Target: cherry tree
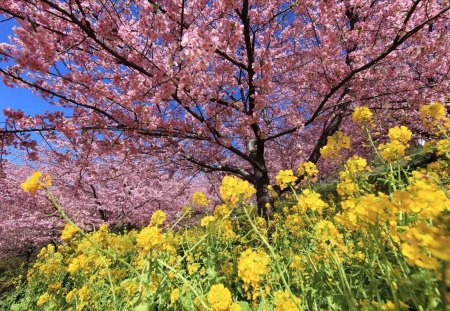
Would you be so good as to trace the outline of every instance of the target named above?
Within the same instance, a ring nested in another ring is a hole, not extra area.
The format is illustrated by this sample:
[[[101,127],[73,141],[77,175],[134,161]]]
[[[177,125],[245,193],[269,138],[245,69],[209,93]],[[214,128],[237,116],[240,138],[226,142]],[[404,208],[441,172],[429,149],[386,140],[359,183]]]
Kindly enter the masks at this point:
[[[162,169],[151,159],[136,158],[125,153],[117,153],[107,159],[100,158],[97,149],[97,145],[94,141],[89,149],[81,150],[75,148],[69,149],[67,145],[64,154],[53,150],[39,150],[40,158],[40,166],[36,166],[36,161],[24,161],[20,162],[8,160],[3,161],[3,175],[0,179],[1,192],[0,197],[0,209],[2,216],[0,220],[0,257],[8,255],[19,250],[32,249],[45,243],[57,239],[64,224],[59,214],[43,190],[34,195],[22,191],[20,184],[28,178],[34,170],[40,170],[53,179],[50,190],[68,216],[85,229],[90,231],[105,223],[118,229],[140,227],[147,225],[153,212],[160,209],[165,211],[170,223],[179,217],[184,206],[191,207],[193,213],[206,213],[205,208],[189,201],[195,191],[212,192],[204,186],[209,183],[198,176],[191,178]],[[58,139],[59,145],[64,140]]]
[[[3,0],[0,4],[0,14],[6,19],[14,19],[17,25],[9,42],[0,43],[1,74],[6,85],[33,89],[35,93],[55,105],[72,108],[73,114],[65,117],[60,111],[29,118],[19,111],[6,110],[7,124],[2,133],[2,151],[7,152],[8,146],[27,149],[31,157],[37,157],[32,132],[50,138],[63,135],[79,148],[87,148],[93,138],[105,146],[120,145],[120,152],[128,152],[166,165],[167,169],[189,177],[200,169],[206,173],[235,174],[256,186],[259,212],[264,214],[271,197],[267,188],[280,164],[292,166],[303,160],[318,161],[327,137],[339,129],[348,132],[354,131],[348,117],[355,107],[365,105],[377,112],[386,127],[396,120],[415,124],[419,105],[440,97],[449,90],[449,1],[427,0],[401,1],[355,0],[330,1],[231,0],[221,1],[194,0],[165,1],[140,0],[130,1],[75,0]],[[104,160],[118,151],[114,148],[99,147]]]
[[[4,160],[2,169],[4,174],[0,180],[0,186],[2,190],[0,194],[0,210],[2,216],[0,220],[0,258],[8,256],[15,253],[19,250],[29,250],[31,253],[35,247],[51,240],[58,234],[56,229],[59,229],[60,219],[56,216],[48,201],[44,198],[40,196],[31,196],[25,195],[19,185],[32,173],[32,169],[24,165],[19,165],[9,161]]]

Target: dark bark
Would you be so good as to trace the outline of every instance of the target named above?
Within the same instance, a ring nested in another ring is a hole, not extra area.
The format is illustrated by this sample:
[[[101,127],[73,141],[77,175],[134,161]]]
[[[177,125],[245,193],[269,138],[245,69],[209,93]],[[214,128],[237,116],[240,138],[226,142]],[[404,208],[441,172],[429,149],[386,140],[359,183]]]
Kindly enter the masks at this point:
[[[268,188],[270,184],[270,180],[267,172],[257,171],[256,170],[255,175],[254,185],[256,189],[257,209],[258,215],[268,220],[270,213],[270,211],[273,207],[274,200]]]

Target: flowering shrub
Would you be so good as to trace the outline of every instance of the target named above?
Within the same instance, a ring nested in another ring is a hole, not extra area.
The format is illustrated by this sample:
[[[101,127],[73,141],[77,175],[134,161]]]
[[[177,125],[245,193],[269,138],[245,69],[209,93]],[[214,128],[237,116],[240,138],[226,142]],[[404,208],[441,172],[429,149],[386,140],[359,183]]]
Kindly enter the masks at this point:
[[[190,214],[187,207],[175,223],[167,223],[165,213],[159,210],[153,214],[148,225],[140,230],[121,233],[110,232],[106,225],[88,234],[74,225],[54,199],[49,189],[50,185],[35,177],[28,181],[27,191],[48,191],[49,197],[68,223],[61,234],[62,244],[44,246],[29,272],[24,297],[19,303],[27,309],[66,310],[154,310],[301,310],[434,310],[445,307],[450,298],[450,214],[450,182],[449,121],[434,106],[422,109],[424,123],[430,127],[432,139],[428,146],[438,155],[437,160],[413,171],[404,170],[399,161],[406,153],[411,134],[405,126],[395,127],[388,132],[390,142],[377,147],[370,135],[369,141],[384,163],[385,171],[378,179],[387,184],[387,193],[377,192],[378,185],[370,182],[371,167],[367,160],[358,156],[349,157],[342,170],[337,188],[339,198],[323,198],[307,183],[302,184],[305,189],[295,189],[293,182],[296,177],[291,170],[279,173],[278,184],[293,189],[289,202],[280,198],[276,210],[268,221],[256,216],[255,208],[249,201],[255,190],[251,185],[234,177],[225,177],[220,191],[224,203],[216,206],[213,215],[205,216],[197,226],[188,226]],[[348,140],[338,134],[329,143],[326,152],[333,155],[350,146]],[[360,110],[354,118],[364,127],[369,126],[370,110]],[[299,175],[315,176],[318,169],[310,164],[300,166]],[[195,193],[194,204],[205,205],[207,201],[205,194]],[[395,142],[399,146],[392,155],[386,156],[387,146]]]

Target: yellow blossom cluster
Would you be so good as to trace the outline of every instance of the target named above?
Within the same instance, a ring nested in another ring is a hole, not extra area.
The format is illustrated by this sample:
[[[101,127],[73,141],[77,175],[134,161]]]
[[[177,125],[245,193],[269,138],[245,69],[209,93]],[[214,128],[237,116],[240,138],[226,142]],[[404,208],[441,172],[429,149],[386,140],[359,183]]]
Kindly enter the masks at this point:
[[[240,199],[241,200],[245,201],[249,199],[256,193],[256,189],[247,181],[245,181],[233,176],[225,176],[222,181],[220,189],[220,194],[223,200],[227,203],[234,205],[238,203]]]
[[[176,289],[173,289],[170,295],[170,304],[175,304],[178,300],[180,296],[180,292],[179,288],[174,288]]]
[[[419,222],[413,227],[409,228],[407,232],[401,236],[403,243],[401,244],[402,254],[407,258],[409,265],[416,265],[423,268],[436,270],[440,268],[439,261],[450,261],[450,236],[443,228],[433,227],[424,222]]]
[[[300,176],[304,176],[306,179],[310,179],[312,181],[316,181],[317,177],[317,176],[319,173],[319,172],[316,165],[310,161],[306,161],[308,162],[300,163],[298,173]]]
[[[450,199],[448,196],[448,190],[442,189],[438,174],[433,172],[428,172],[424,170],[419,170],[414,172],[410,179],[410,183],[405,190],[398,190],[393,193],[398,209],[404,212],[413,214],[423,219],[428,219],[431,217],[436,217],[446,211],[450,210]]]
[[[390,140],[387,144],[380,144],[378,148],[381,158],[386,161],[391,162],[395,160],[399,159],[405,156],[406,150],[409,146],[409,142],[412,136],[412,132],[405,126],[397,126],[390,129],[388,136]]]
[[[61,239],[64,240],[70,240],[79,230],[79,228],[73,225],[69,224],[67,224],[64,228],[61,234]]]
[[[446,117],[446,108],[442,102],[435,102],[430,104],[422,106],[420,110],[420,116],[423,124],[426,127],[433,130],[437,130],[437,133],[439,133],[443,130],[450,130],[450,118]],[[438,127],[442,127],[442,129],[438,129]]]
[[[274,311],[300,311],[301,299],[292,295],[288,292],[279,290],[274,293],[274,307],[275,305]]]
[[[287,188],[290,186],[294,186],[296,181],[297,181],[297,177],[294,174],[292,170],[280,170],[277,175],[276,178],[276,183],[280,188],[282,190]]]
[[[337,158],[344,149],[350,149],[350,138],[339,131],[338,131],[333,135],[328,137],[327,140],[327,144],[323,147],[320,150],[321,155],[326,159]]]
[[[207,206],[209,202],[206,195],[204,193],[200,192],[195,192],[192,197],[192,202],[200,206]]]
[[[345,169],[339,173],[340,182],[337,186],[337,191],[340,197],[344,198],[354,196],[362,192],[362,190],[359,183],[355,181],[359,180],[364,181],[366,176],[361,173],[372,171],[371,170],[367,163],[365,159],[358,156],[354,156],[347,160],[344,166]]]
[[[321,195],[319,193],[312,191],[308,189],[305,189],[300,196],[298,196],[297,204],[294,207],[295,211],[296,211],[301,214],[305,213],[309,210],[313,211],[319,214],[323,213],[324,209],[328,207],[328,204],[321,199]]]
[[[232,304],[232,298],[231,293],[228,288],[227,288],[222,284],[216,284],[211,287],[211,288],[208,294],[208,301],[210,306],[213,311],[228,311],[230,308]]]
[[[250,292],[250,287],[252,287],[254,291],[253,300],[258,296],[256,289],[258,288],[264,277],[268,275],[269,270],[270,258],[265,252],[261,251],[256,251],[250,248],[243,252],[239,259],[238,264],[238,276],[243,280],[243,286],[244,290],[248,293]]]
[[[21,188],[26,192],[28,192],[34,195],[36,194],[37,190],[45,188],[51,186],[51,180],[50,176],[46,175],[43,179],[43,173],[39,171],[35,171],[24,183],[21,184]]]
[[[373,114],[368,107],[363,106],[361,107],[356,107],[352,115],[352,119],[359,124],[359,125],[364,126],[368,124],[372,121],[372,116]]]

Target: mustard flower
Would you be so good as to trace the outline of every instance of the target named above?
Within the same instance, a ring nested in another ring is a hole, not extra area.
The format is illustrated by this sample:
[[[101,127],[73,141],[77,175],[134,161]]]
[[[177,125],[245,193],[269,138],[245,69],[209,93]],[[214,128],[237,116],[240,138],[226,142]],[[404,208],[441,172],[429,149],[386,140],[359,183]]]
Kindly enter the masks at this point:
[[[380,144],[378,147],[379,153],[382,159],[389,162],[392,161],[396,160],[405,156],[406,152],[406,149],[408,146],[399,141],[395,140],[394,141],[384,144]]]
[[[39,171],[35,171],[24,183],[21,184],[21,188],[26,192],[28,192],[34,195],[36,194],[37,190],[45,188],[51,186],[51,179],[49,175],[45,176],[44,180],[41,180],[43,176],[43,173]]]
[[[328,136],[327,140],[327,144],[320,149],[320,153],[324,158],[328,159],[339,156],[342,150],[346,149],[350,149],[351,144],[350,142],[350,138],[339,131],[337,131],[334,135],[330,136]]]
[[[75,297],[75,295],[77,291],[78,290],[74,289],[69,292],[67,294],[65,298],[66,302],[70,303]]]
[[[370,168],[368,167],[366,159],[363,158],[358,156],[353,156],[346,162],[345,167],[352,176],[356,175],[361,172],[366,171],[370,171]]]
[[[148,226],[144,228],[143,228],[139,234],[137,236],[137,247],[145,253],[146,253],[153,249],[158,245],[162,243],[163,239],[163,235],[161,233],[159,228],[155,226]]]
[[[66,224],[66,225],[63,230],[61,235],[61,239],[65,241],[70,240],[79,230],[79,228],[70,224]]]
[[[206,216],[202,218],[200,222],[200,226],[204,227],[208,227],[211,224],[216,220],[216,217],[214,216]]]
[[[160,226],[165,222],[166,218],[166,214],[161,210],[158,210],[154,212],[151,218],[150,225],[151,226]]]
[[[241,254],[238,263],[238,275],[243,281],[243,288],[247,293],[251,285],[254,289],[258,288],[258,287],[263,278],[263,276],[268,274],[269,270],[270,257],[262,251],[254,251],[253,249],[249,248]]]
[[[205,194],[201,192],[195,192],[192,197],[192,202],[195,204],[202,206],[207,206],[208,204],[208,200]]]
[[[300,175],[311,178],[317,176],[319,172],[316,165],[310,161],[306,161],[308,162],[301,163],[299,166],[299,171],[298,169],[299,175]]]
[[[352,119],[360,125],[365,125],[371,122],[372,118],[372,113],[368,107],[363,106],[361,107],[356,107],[352,115]]]
[[[244,181],[236,177],[232,176],[225,176],[222,181],[220,189],[220,193],[223,200],[227,203],[234,205],[238,203],[240,199],[246,200],[250,199],[256,192],[256,190],[248,181]]]
[[[170,304],[175,304],[178,300],[180,296],[180,292],[178,288],[174,288],[176,289],[173,289],[170,295]]]
[[[228,288],[224,287],[224,285],[222,284],[216,284],[211,287],[211,288],[208,294],[208,301],[210,306],[213,311],[228,311],[232,303],[232,298],[231,293]]]
[[[411,130],[410,130],[405,126],[396,126],[388,130],[389,131],[388,136],[391,141],[398,141],[404,144],[406,144],[411,140],[412,134]]]
[[[439,155],[441,155],[450,154],[450,139],[445,138],[440,140],[436,143],[437,153]]]
[[[301,214],[305,213],[309,210],[311,210],[320,214],[322,214],[323,210],[328,207],[328,204],[322,200],[321,201],[321,196],[320,194],[315,192],[308,189],[304,189],[299,197],[298,195],[298,201],[296,205],[294,206],[294,210]]]
[[[286,291],[281,291],[279,290],[274,293],[274,311],[298,311],[300,310],[298,306],[302,303],[301,302],[300,298],[293,296],[288,292]]]
[[[48,301],[50,300],[50,296],[48,292],[46,292],[40,296],[37,302],[37,306],[40,306],[44,304]]]
[[[420,116],[423,124],[427,127],[434,127],[438,125],[443,121],[447,120],[446,115],[446,109],[443,103],[441,102],[435,102],[430,104],[422,106],[420,109]]]
[[[297,179],[292,170],[281,170],[278,173],[277,177],[276,175],[276,183],[282,190],[289,187],[294,185]]]
[[[215,207],[214,214],[215,217],[223,217],[227,215],[230,211],[229,207],[225,204],[220,204]]]

